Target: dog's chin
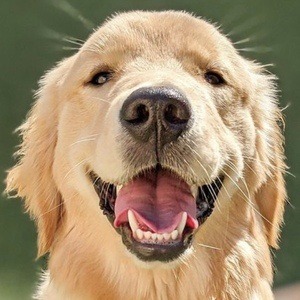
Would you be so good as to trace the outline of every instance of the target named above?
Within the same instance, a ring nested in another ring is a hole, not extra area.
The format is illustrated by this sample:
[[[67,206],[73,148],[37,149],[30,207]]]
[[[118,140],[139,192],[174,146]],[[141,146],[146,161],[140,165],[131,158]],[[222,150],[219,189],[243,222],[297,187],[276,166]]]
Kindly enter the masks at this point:
[[[135,254],[126,247],[125,250],[126,250],[126,254],[131,261],[139,268],[140,268],[148,270],[153,270],[157,269],[168,270],[173,269],[179,266],[183,263],[192,255],[194,251],[193,246],[189,246],[178,258],[171,261],[166,262],[157,260],[149,261],[142,260]]]
[[[93,172],[90,172],[90,178],[99,197],[100,208],[116,230],[121,235],[123,243],[129,251],[141,262],[148,266],[154,267],[158,265],[169,263],[173,264],[181,258],[190,253],[193,240],[195,233],[212,212],[219,192],[222,187],[224,176],[220,175],[210,183],[196,188],[189,186],[176,172],[157,166],[140,173],[121,187],[102,181],[100,177]]]
[[[122,239],[124,244],[130,252],[134,254],[139,260],[146,262],[162,262],[166,263],[171,262],[177,259],[191,246],[193,238],[193,231],[186,227],[180,237],[173,241],[170,236],[169,240],[155,241],[151,241],[151,239],[141,239],[135,238],[132,231],[128,225],[121,226],[121,231]],[[166,234],[162,234],[163,236]]]

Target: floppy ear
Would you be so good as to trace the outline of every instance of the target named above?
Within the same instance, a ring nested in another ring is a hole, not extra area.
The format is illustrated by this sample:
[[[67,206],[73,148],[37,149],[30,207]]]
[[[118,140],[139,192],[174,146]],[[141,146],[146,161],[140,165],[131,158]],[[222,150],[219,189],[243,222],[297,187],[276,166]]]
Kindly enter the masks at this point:
[[[256,169],[257,174],[264,172],[264,179],[262,184],[255,193],[255,199],[264,222],[268,244],[274,248],[278,248],[278,241],[280,233],[280,228],[283,222],[283,216],[286,197],[285,181],[283,177],[286,167],[284,160],[284,153],[283,149],[284,139],[281,128],[282,120],[282,115],[278,106],[273,76],[260,73],[258,79],[257,87],[259,89],[256,94],[260,103],[256,103],[255,111],[259,116],[260,121],[256,123],[257,131],[257,140],[256,142],[258,151],[257,155],[260,163]]]
[[[282,155],[277,148],[274,153],[275,159],[273,170],[272,174],[268,177],[266,181],[259,189],[256,194],[256,201],[258,205],[260,212],[264,218],[264,223],[267,237],[269,245],[274,248],[278,248],[278,241],[280,233],[280,228],[283,221],[284,206],[286,198],[286,194],[285,183],[283,176],[284,165],[282,159]]]
[[[55,233],[58,227],[63,210],[61,196],[53,180],[52,167],[54,159],[57,136],[58,113],[59,107],[59,87],[60,81],[67,70],[68,64],[66,59],[54,69],[47,73],[40,81],[40,88],[37,94],[38,99],[31,110],[26,121],[18,130],[22,138],[20,147],[16,154],[19,161],[13,168],[8,171],[6,192],[10,192],[15,191],[17,196],[25,198],[25,204],[26,210],[36,222],[38,231],[38,257],[48,252],[53,242]]]

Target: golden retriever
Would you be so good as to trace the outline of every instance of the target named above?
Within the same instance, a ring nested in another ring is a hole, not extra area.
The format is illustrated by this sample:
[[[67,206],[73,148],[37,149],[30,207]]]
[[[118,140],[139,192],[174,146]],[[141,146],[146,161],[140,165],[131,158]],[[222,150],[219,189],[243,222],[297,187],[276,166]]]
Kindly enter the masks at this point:
[[[282,116],[278,106],[274,77],[265,71],[263,67],[240,56],[233,44],[212,25],[187,13],[174,11],[154,12],[137,11],[118,15],[107,21],[89,37],[76,54],[62,61],[42,78],[38,98],[27,119],[20,129],[23,140],[18,152],[19,162],[8,173],[7,189],[24,198],[26,207],[38,226],[38,256],[49,252],[49,265],[36,295],[36,299],[190,299],[272,299],[272,262],[269,247],[277,247],[285,200],[283,141],[280,124]]]

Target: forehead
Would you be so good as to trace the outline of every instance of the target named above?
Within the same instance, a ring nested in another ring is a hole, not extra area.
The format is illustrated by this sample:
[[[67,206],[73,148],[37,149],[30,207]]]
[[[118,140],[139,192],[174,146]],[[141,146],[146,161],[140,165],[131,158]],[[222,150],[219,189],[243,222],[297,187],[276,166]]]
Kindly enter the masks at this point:
[[[103,55],[113,53],[117,54],[119,53],[136,56],[141,55],[145,55],[151,58],[156,58],[157,55],[164,56],[169,56],[182,57],[188,53],[200,58],[209,60],[212,57],[216,58],[235,53],[234,49],[228,40],[222,35],[218,31],[215,27],[205,21],[182,12],[172,12],[137,12],[121,14],[111,19],[105,23],[91,36],[83,47],[83,50],[89,50],[97,52]]]

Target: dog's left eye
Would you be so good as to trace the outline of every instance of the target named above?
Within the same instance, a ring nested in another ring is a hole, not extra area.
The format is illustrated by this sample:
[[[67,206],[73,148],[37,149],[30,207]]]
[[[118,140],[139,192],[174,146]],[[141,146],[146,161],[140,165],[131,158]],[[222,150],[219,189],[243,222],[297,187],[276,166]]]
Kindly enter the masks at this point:
[[[102,85],[108,81],[111,77],[111,73],[109,72],[101,72],[97,73],[97,74],[93,76],[92,80],[90,82],[91,84],[96,85]]]
[[[211,84],[214,85],[220,85],[225,83],[225,81],[223,77],[219,74],[215,72],[209,71],[207,72],[206,72],[204,76],[206,81]]]

